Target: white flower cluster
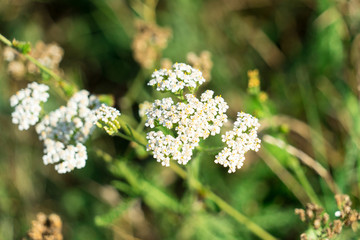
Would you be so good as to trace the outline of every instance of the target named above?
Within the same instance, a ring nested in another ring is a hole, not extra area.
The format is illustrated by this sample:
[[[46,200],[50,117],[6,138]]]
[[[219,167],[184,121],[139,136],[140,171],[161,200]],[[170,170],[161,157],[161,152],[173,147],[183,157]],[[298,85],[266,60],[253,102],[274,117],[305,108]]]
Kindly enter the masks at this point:
[[[148,143],[147,150],[153,152],[155,158],[165,166],[169,166],[170,159],[177,160],[179,164],[186,164],[191,158],[193,149],[198,146],[200,140],[205,139],[210,135],[215,135],[220,133],[220,129],[227,120],[227,116],[225,113],[228,108],[227,104],[222,97],[218,96],[213,98],[214,91],[208,90],[201,95],[200,100],[190,93],[185,95],[186,102],[179,102],[175,104],[171,98],[165,98],[161,100],[155,100],[151,108],[147,113],[147,119],[146,126],[153,128],[160,125],[169,129],[175,129],[176,133],[176,137],[169,135],[165,135],[160,131],[152,131],[147,134]]]
[[[119,111],[115,108],[102,104],[100,108],[98,108],[95,112],[96,122],[103,121],[101,122],[107,123],[115,120],[115,119],[121,115],[120,111]]]
[[[39,120],[39,116],[42,109],[41,104],[42,102],[46,102],[49,96],[47,92],[49,89],[48,85],[40,84],[33,82],[28,84],[27,88],[18,91],[15,95],[11,96],[10,101],[10,105],[16,109],[12,114],[12,122],[18,125],[19,130],[27,130],[31,126],[36,124]]]
[[[95,96],[89,94],[85,89],[76,93],[68,102],[66,106],[63,106],[44,117],[40,123],[36,125],[36,130],[39,135],[39,139],[44,141],[44,153],[43,160],[45,164],[52,163],[58,163],[54,168],[60,173],[64,173],[72,171],[75,168],[84,168],[87,157],[86,149],[83,144],[88,138],[94,129],[94,122],[96,122],[95,110],[101,105]]]
[[[156,71],[152,74],[152,78],[149,82],[148,85],[152,86],[156,86],[156,91],[169,91],[174,93],[178,93],[181,89],[182,90],[186,87],[190,89],[194,89],[206,81],[199,70],[195,69],[190,66],[183,63],[177,63],[173,65],[171,70],[163,69]]]
[[[229,167],[229,173],[235,172],[236,170],[241,168],[245,159],[244,155],[248,150],[258,151],[260,147],[261,140],[258,138],[257,131],[260,126],[258,119],[248,114],[242,112],[238,113],[238,117],[235,123],[232,131],[229,131],[222,135],[222,141],[228,145],[216,156],[215,163],[223,165],[225,167]]]
[[[44,150],[45,156],[44,154],[43,160],[45,165],[50,164],[59,163],[54,168],[60,173],[65,173],[77,168],[79,169],[84,167],[86,163],[87,158],[87,154],[86,147],[80,142],[75,145],[66,145],[59,141],[55,141],[47,137],[44,142],[45,147]]]

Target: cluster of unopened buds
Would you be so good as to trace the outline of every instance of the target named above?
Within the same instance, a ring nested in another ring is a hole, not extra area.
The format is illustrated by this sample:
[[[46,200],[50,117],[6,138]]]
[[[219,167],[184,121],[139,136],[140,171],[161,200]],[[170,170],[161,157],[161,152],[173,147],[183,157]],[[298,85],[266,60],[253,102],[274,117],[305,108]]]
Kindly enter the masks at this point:
[[[194,149],[199,146],[200,141],[212,136],[219,134],[221,129],[228,118],[226,114],[228,105],[221,96],[214,96],[213,90],[207,90],[197,98],[195,93],[199,86],[205,82],[201,72],[183,63],[176,63],[169,69],[162,69],[154,72],[151,79],[148,84],[155,87],[157,91],[173,93],[177,98],[177,102],[170,97],[159,100],[155,100],[146,112],[147,117],[146,126],[155,129],[147,134],[148,143],[147,150],[153,152],[154,158],[164,166],[170,166],[170,161],[174,160],[181,164],[186,164],[191,160]],[[244,154],[250,150],[258,151],[260,147],[260,140],[257,136],[257,131],[259,127],[258,119],[248,114],[239,113],[237,121],[234,124],[234,129],[228,132],[223,135],[223,140],[227,145],[216,157],[215,162],[229,168],[229,173],[234,172],[242,166],[245,158]],[[140,112],[145,112],[142,108]]]
[[[102,104],[100,108],[95,112],[96,124],[99,128],[103,128],[109,135],[114,135],[120,128],[120,124],[117,118],[121,115],[120,111],[115,108]]]

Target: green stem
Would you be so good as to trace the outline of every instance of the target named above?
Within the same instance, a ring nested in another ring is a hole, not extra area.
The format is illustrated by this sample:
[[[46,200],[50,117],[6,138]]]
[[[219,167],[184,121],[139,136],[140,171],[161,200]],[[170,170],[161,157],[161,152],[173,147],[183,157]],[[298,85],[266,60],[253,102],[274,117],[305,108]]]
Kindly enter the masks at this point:
[[[124,134],[120,132],[118,132],[113,135],[118,136],[129,141],[134,141],[134,139],[130,137],[129,136]]]
[[[24,54],[24,55],[29,61],[33,63],[41,70],[49,75],[61,85],[63,85],[67,84],[65,80],[63,79],[58,75],[48,68],[43,65],[37,60],[31,56],[27,54]]]
[[[221,151],[224,147],[207,148],[204,148],[199,146],[196,148],[200,151],[205,152],[217,152]]]
[[[303,188],[306,192],[311,201],[312,202],[322,206],[322,204],[320,200],[316,194],[312,186],[306,176],[301,166],[295,158],[291,158],[290,161],[289,165],[293,170]]]
[[[121,127],[126,134],[127,135],[131,137],[132,141],[133,141],[145,147],[146,147],[147,143],[146,137],[138,132],[129,125],[124,119],[120,118],[119,121],[119,123]]]
[[[0,41],[1,41],[5,44],[10,47],[12,47],[12,45],[11,41],[6,38],[1,34],[0,35]]]
[[[135,142],[140,145],[146,148],[146,144],[143,143],[138,141],[138,140],[131,136],[129,136],[120,132],[118,132],[113,135],[121,137],[129,141],[131,141]]]

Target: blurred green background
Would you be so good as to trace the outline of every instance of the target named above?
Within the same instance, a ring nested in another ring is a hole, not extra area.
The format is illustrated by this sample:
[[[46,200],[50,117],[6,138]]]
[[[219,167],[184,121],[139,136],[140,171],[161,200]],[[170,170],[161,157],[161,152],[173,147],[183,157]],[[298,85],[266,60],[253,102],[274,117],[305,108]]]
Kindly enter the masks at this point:
[[[29,41],[34,45],[39,40],[49,43],[57,42],[65,51],[61,65],[65,78],[96,94],[112,94],[117,107],[122,111],[124,97],[132,88],[132,104],[124,111],[136,113],[138,104],[146,100],[152,101],[151,90],[144,81],[148,80],[153,69],[144,70],[133,57],[132,42],[136,33],[135,20],[155,21],[159,26],[171,28],[173,34],[161,55],[175,62],[186,62],[186,53],[207,50],[212,54],[213,67],[211,80],[202,89],[211,89],[226,100],[230,107],[228,114],[233,120],[239,111],[249,112],[261,118],[264,128],[260,136],[269,135],[279,138],[307,154],[320,163],[330,174],[341,192],[350,195],[356,208],[360,195],[360,160],[359,156],[360,124],[359,92],[360,88],[360,2],[356,0],[295,0],[291,1],[263,0],[180,0],[176,1],[134,0],[64,0],[60,1],[0,0],[0,33],[10,39]],[[63,219],[65,239],[257,239],[247,229],[219,210],[217,206],[205,199],[171,171],[162,167],[151,157],[141,158],[128,148],[129,143],[118,138],[107,137],[97,131],[88,145],[91,149],[100,148],[114,156],[121,156],[138,177],[162,190],[182,208],[175,211],[156,202],[155,198],[125,177],[126,173],[115,170],[90,150],[86,168],[64,175],[58,175],[51,166],[44,166],[41,159],[42,145],[33,129],[22,133],[12,124],[9,97],[26,84],[26,80],[13,80],[7,73],[7,64],[0,59],[0,239],[19,239],[25,236],[37,212],[56,213]],[[198,179],[229,203],[279,239],[296,239],[307,227],[294,213],[294,208],[302,207],[305,202],[316,199],[332,214],[335,210],[334,193],[323,178],[285,150],[263,141],[263,149],[259,154],[249,153],[244,168],[229,176],[226,169],[213,163],[214,154],[203,154],[198,164],[193,163]],[[268,94],[268,101],[262,102],[247,91],[248,82],[247,71],[259,69],[262,91]],[[116,210],[116,221],[106,225],[105,215],[112,209]],[[300,183],[301,193],[289,182],[284,170]],[[140,88],[134,86],[134,81],[141,82]],[[343,233],[350,239],[351,233]],[[137,81],[139,75],[145,77]],[[161,67],[156,63],[153,68]]]

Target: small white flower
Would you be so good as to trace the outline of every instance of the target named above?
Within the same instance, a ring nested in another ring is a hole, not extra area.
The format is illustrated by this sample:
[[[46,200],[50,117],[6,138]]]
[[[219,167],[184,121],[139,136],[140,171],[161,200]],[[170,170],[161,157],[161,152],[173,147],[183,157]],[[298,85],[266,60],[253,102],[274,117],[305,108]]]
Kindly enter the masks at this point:
[[[242,113],[238,113],[238,117],[235,123],[232,131],[229,131],[222,135],[222,141],[228,145],[215,157],[215,163],[223,165],[225,167],[229,167],[229,173],[235,172],[236,169],[240,169],[243,165],[245,158],[244,154],[249,150],[258,151],[260,147],[261,140],[257,136],[257,131],[260,126],[257,119],[249,114],[241,112]]]
[[[48,85],[40,84],[33,82],[28,84],[27,88],[20,90],[15,95],[11,96],[10,101],[10,105],[16,109],[12,114],[12,122],[18,125],[19,130],[27,130],[31,126],[35,125],[39,120],[39,116],[42,109],[41,103],[46,102],[49,96],[47,92],[49,89]]]
[[[147,85],[155,86],[157,91],[168,91],[176,93],[182,90],[186,87],[190,89],[194,89],[206,81],[205,80],[202,75],[201,71],[193,68],[189,65],[182,63],[177,63],[173,65],[171,70],[163,69],[156,71],[152,74],[152,78]]]
[[[336,211],[335,213],[335,217],[340,217],[341,216],[341,212],[340,211]]]

